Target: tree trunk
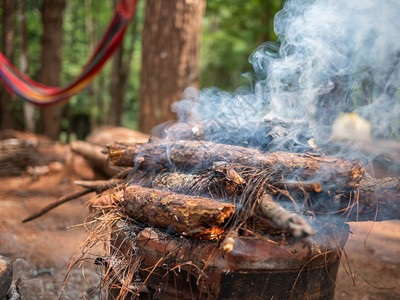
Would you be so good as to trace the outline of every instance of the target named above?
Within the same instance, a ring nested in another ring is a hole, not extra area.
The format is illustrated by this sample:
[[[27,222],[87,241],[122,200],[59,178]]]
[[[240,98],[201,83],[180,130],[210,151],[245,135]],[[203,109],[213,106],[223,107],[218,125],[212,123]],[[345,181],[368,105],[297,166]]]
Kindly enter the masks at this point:
[[[171,103],[181,99],[182,94],[187,87],[192,86],[197,87],[199,75],[199,45],[201,34],[201,26],[206,0],[191,1],[187,0],[173,0],[169,1],[147,0],[142,43],[142,62],[140,96],[140,105],[139,126],[140,130],[147,133],[157,124],[176,118],[174,113],[170,109]]]
[[[43,0],[42,5],[42,16],[43,32],[41,42],[42,42],[40,78],[42,83],[51,86],[60,86],[61,69],[62,55],[61,56],[63,30],[62,26],[63,22],[63,13],[66,2],[65,0]],[[41,131],[54,140],[58,140],[61,129],[62,110],[62,106],[60,105],[53,107],[41,108]]]
[[[20,43],[20,71],[25,74],[29,73],[28,72],[28,41],[27,34],[26,13],[26,0],[18,0],[18,28]],[[35,120],[34,116],[35,110],[34,105],[28,102],[24,102],[23,106],[24,108],[24,112],[25,126],[27,131],[31,132],[35,132]]]
[[[96,87],[94,81],[87,85],[86,89],[88,93],[89,98],[92,104],[90,111],[90,132],[98,127],[98,100],[95,96],[95,89]],[[97,45],[97,40],[94,29],[95,27],[93,14],[85,14],[85,32],[88,40],[88,44],[87,49],[89,54],[93,53],[95,49],[96,43]],[[92,11],[93,4],[91,0],[84,0],[84,4],[86,12]]]
[[[3,29],[2,41],[3,53],[8,59],[12,61],[13,52],[14,36],[14,18],[15,4],[14,0],[3,0],[3,12],[2,23]],[[11,96],[2,86],[1,91],[1,124],[1,129],[14,128],[14,121],[12,117],[11,108]]]
[[[123,58],[124,54],[123,43],[122,43],[119,48],[114,55],[113,60],[111,79],[110,91],[111,99],[110,107],[109,124],[115,126],[121,126],[122,122],[122,116],[124,108],[124,96],[126,88],[127,74],[126,66],[124,66],[124,62]]]

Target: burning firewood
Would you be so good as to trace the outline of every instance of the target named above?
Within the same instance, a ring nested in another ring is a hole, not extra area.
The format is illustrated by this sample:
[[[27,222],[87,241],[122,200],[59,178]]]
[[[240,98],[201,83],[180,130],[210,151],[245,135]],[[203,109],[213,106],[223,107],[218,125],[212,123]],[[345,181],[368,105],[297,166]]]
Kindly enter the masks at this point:
[[[326,202],[330,202],[329,207],[319,208],[322,212],[330,214],[339,214],[347,220],[350,221],[379,221],[396,219],[400,219],[400,178],[391,178],[391,177],[376,179],[367,176],[367,177],[362,180],[358,188],[352,192],[346,191],[338,191]]]
[[[312,180],[318,178],[324,183],[338,187],[356,187],[365,173],[362,163],[349,161],[333,157],[327,157],[297,153],[275,152],[265,154],[255,149],[251,149],[238,146],[224,145],[202,141],[177,141],[173,142],[160,140],[153,140],[148,143],[142,144],[136,144],[116,143],[107,145],[109,161],[112,165],[128,167],[143,168],[158,171],[168,168],[173,169],[187,170],[206,169],[216,162],[223,161],[245,166],[250,166],[261,169],[271,169],[280,173],[281,177],[286,179],[297,178],[302,181]]]
[[[164,169],[170,170],[179,169],[190,173],[168,175],[160,172],[149,186],[170,189],[178,192],[208,194],[207,197],[225,197],[234,194],[238,197],[243,191],[243,186],[234,180],[244,180],[250,188],[258,188],[254,182],[249,184],[248,178],[240,172],[229,180],[227,174],[218,182],[218,176],[204,176],[209,172],[215,172],[219,168],[213,166],[221,161],[231,163],[230,167],[219,167],[220,174],[225,169],[238,170],[231,166],[247,166],[254,169],[249,176],[259,178],[261,173],[267,174],[264,184],[268,189],[266,193],[279,196],[278,202],[282,200],[289,201],[295,199],[289,195],[296,194],[295,201],[301,204],[310,201],[310,210],[317,214],[332,214],[341,215],[349,220],[384,220],[398,217],[400,197],[396,183],[397,179],[374,180],[369,178],[360,162],[354,162],[332,157],[322,157],[310,155],[279,152],[263,154],[257,150],[235,146],[223,145],[201,141],[178,141],[174,142],[154,140],[146,144],[112,144],[107,146],[111,163],[124,166],[129,165],[138,169],[153,172],[159,172]],[[255,200],[247,205],[249,209]],[[291,174],[296,174],[296,182]],[[207,180],[200,180],[203,175]],[[208,180],[207,184],[200,183]]]
[[[235,196],[242,195],[244,187],[245,181],[242,177],[235,172],[235,178],[240,178],[240,181],[230,181],[230,176],[223,178],[214,177],[211,175],[189,174],[173,172],[175,173],[162,173],[153,179],[153,187],[173,191],[184,193],[188,193],[204,195],[208,197],[230,198],[231,202],[251,201],[250,199],[242,200],[238,197],[235,201]],[[256,210],[262,218],[258,218],[255,227],[259,228],[268,229],[271,233],[273,227],[289,233],[296,237],[304,237],[313,234],[313,230],[306,220],[300,217],[296,214],[285,209],[272,199],[273,198],[265,193],[258,198]],[[314,182],[313,185],[307,186],[307,188],[319,186]],[[296,185],[288,186],[298,188]],[[223,180],[229,178],[227,182]],[[236,188],[231,186],[236,184]]]
[[[164,128],[159,137],[169,140],[205,140],[225,144],[242,146],[256,148],[265,151],[272,149],[276,151],[305,152],[310,151],[312,152],[316,150],[309,142],[313,137],[308,123],[297,121],[289,122],[276,119],[271,119],[249,124],[240,127],[222,123],[215,121],[195,123],[176,123]]]
[[[92,207],[99,206],[104,206],[116,202],[124,207],[126,214],[139,222],[164,229],[185,236],[191,236],[211,227],[224,225],[236,210],[233,204],[217,201],[207,198],[180,194],[137,186],[131,185],[119,191],[102,195],[99,199],[92,203]]]
[[[216,198],[223,199],[232,203],[249,202],[241,206],[253,210],[251,206],[255,205],[255,212],[246,214],[241,213],[234,218],[239,222],[244,222],[247,226],[255,229],[272,233],[286,232],[296,237],[303,237],[314,234],[311,227],[305,220],[294,213],[286,210],[265,193],[258,199],[253,200],[245,195],[243,200],[243,187],[235,192],[227,190],[232,187],[223,182],[223,178],[215,178],[215,180],[208,174],[187,174],[174,172],[176,173],[163,173],[156,176],[152,176],[147,180],[152,180],[152,188],[161,189],[171,192],[184,203],[191,198],[178,193],[197,195],[204,196],[208,198],[201,198],[204,209],[209,211],[209,214],[214,214],[214,208],[210,204],[214,205],[215,202],[209,198]],[[103,195],[91,203],[91,207],[112,207],[113,202],[125,203],[126,213],[130,216],[136,217],[140,215],[143,209],[140,205],[144,197],[136,195],[130,195],[134,192],[129,192],[130,196],[126,196],[126,191],[121,190]],[[152,197],[150,209],[154,210],[154,214],[162,214],[165,209],[162,205],[157,205],[157,200]],[[204,231],[203,225],[199,224],[199,220],[193,218],[190,223],[191,227],[195,228],[199,231]],[[91,185],[90,182],[84,182],[83,186],[90,187],[103,186],[102,181],[94,181]],[[174,208],[174,211],[182,215],[186,215],[186,205]],[[154,190],[137,187],[139,191],[143,190],[149,193],[154,193],[161,194],[161,191]],[[183,232],[188,232],[192,229],[182,223],[180,229]],[[242,179],[235,184],[245,184],[244,179]],[[227,173],[228,178],[233,179],[230,177],[234,171]],[[165,195],[159,201],[164,202]],[[241,177],[236,173],[236,179]],[[148,224],[149,220],[142,222]],[[150,186],[147,182],[145,185]]]

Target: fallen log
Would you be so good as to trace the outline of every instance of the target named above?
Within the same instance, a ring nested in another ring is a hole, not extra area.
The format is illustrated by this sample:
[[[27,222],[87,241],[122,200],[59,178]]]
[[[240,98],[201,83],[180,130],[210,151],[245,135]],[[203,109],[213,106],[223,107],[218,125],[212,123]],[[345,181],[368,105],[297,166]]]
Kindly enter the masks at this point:
[[[0,140],[0,177],[9,176],[19,176],[28,171],[29,172],[36,168],[43,168],[51,164],[63,165],[65,160],[66,150],[63,146],[50,142],[42,142],[38,139],[35,139],[33,133],[31,139],[23,139],[13,138],[2,140]]]
[[[268,169],[280,179],[302,181],[309,181],[316,180],[324,186],[325,191],[335,188],[351,188],[356,187],[365,174],[362,162],[354,162],[334,157],[328,157],[298,153],[274,152],[265,154],[255,149],[250,149],[238,146],[225,145],[202,141],[178,141],[172,142],[160,140],[153,140],[144,144],[115,143],[107,145],[109,161],[112,165],[159,171],[165,169],[175,169],[191,171],[210,168],[212,164],[221,161],[237,165],[250,166],[263,170]]]
[[[71,148],[73,152],[82,156],[90,165],[93,169],[109,177],[115,176],[119,171],[116,167],[113,168],[108,165],[107,160],[107,155],[102,154],[103,147],[86,142],[82,141],[76,141],[71,144]]]
[[[131,185],[118,191],[104,194],[92,202],[91,207],[101,206],[105,207],[114,203],[121,205],[124,209],[127,215],[139,222],[147,225],[165,229],[171,232],[186,236],[192,236],[214,226],[223,226],[233,214],[236,210],[233,204],[218,201],[203,197],[184,195],[171,192]]]

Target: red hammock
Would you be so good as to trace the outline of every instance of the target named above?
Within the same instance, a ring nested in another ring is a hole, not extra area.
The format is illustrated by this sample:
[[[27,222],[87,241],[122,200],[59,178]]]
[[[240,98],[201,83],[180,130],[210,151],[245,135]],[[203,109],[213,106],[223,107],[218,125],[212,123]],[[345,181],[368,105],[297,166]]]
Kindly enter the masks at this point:
[[[21,98],[34,104],[42,107],[61,103],[66,101],[87,86],[95,76],[99,73],[106,62],[112,55],[121,43],[129,23],[132,18],[136,8],[137,0],[121,0],[115,10],[114,16],[107,30],[96,49],[81,71],[79,75],[72,80],[66,87],[49,87],[36,82],[27,76],[18,71],[5,57],[1,52],[0,55],[0,75],[4,85],[11,94],[20,96]]]

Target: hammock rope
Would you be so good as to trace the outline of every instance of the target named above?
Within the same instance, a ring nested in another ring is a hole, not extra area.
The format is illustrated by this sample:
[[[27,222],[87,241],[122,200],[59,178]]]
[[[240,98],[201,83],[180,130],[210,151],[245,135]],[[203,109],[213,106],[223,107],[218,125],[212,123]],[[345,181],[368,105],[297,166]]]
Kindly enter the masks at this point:
[[[110,24],[94,52],[81,71],[66,87],[52,87],[41,84],[33,80],[15,68],[1,52],[0,55],[0,76],[5,87],[13,95],[17,95],[24,100],[41,107],[59,104],[68,101],[71,97],[79,92],[87,86],[101,70],[104,65],[120,45],[129,24],[135,12],[138,0],[121,0],[115,9],[114,16]]]

